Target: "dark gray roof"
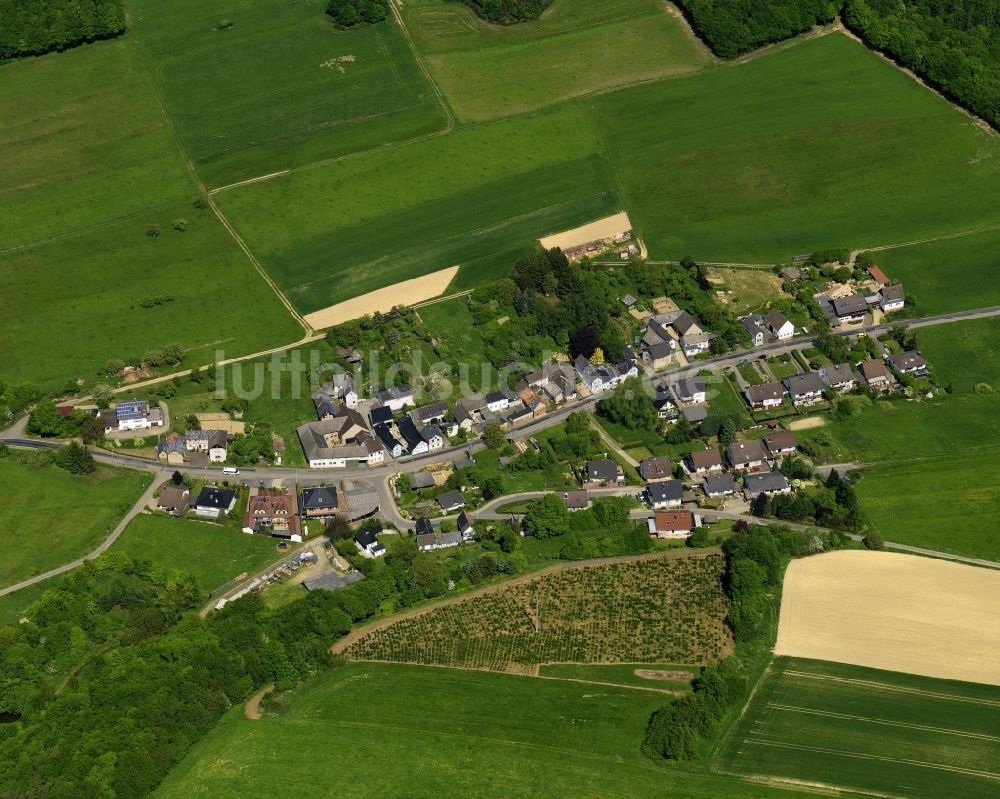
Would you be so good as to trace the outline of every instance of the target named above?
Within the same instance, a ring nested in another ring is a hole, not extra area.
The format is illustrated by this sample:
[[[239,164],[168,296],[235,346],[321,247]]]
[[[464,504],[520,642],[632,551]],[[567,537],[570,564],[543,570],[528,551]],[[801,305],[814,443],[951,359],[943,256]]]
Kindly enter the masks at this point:
[[[408,449],[412,450],[420,444],[426,442],[414,422],[409,416],[405,416],[399,421],[397,426],[407,445]]]
[[[204,486],[199,493],[195,503],[196,506],[226,510],[231,506],[235,498],[235,491],[230,489],[220,488],[213,486]]]
[[[371,410],[369,414],[370,421],[374,425],[388,423],[392,421],[393,415],[392,410],[387,406],[381,406]]]
[[[779,329],[790,321],[788,319],[783,313],[776,309],[770,309],[765,318],[765,320],[770,327],[775,330]]]
[[[618,465],[615,461],[608,459],[596,460],[588,461],[586,465],[586,475],[588,480],[616,480],[618,476]]]
[[[444,493],[437,497],[437,502],[442,509],[446,511],[456,509],[465,505],[465,501],[462,495],[459,491],[453,490]]]
[[[747,390],[750,398],[753,403],[758,403],[768,399],[781,399],[785,393],[784,387],[780,383],[774,382],[771,382],[762,384],[749,386]]]
[[[318,487],[304,488],[302,492],[302,508],[307,511],[322,508],[336,507],[338,504],[338,489],[334,486],[316,486]]]
[[[853,382],[856,379],[852,368],[850,364],[844,363],[825,367],[825,373],[831,385],[835,385]]]
[[[646,480],[658,480],[670,477],[672,472],[671,465],[669,458],[665,456],[654,456],[645,459],[640,463],[639,468],[640,475]]]
[[[378,393],[378,398],[383,404],[392,400],[412,396],[412,388],[408,385],[400,385],[402,386],[388,388]]]
[[[377,542],[377,536],[375,530],[361,529],[357,533],[354,539],[356,543],[363,547],[367,547]]]
[[[926,360],[915,350],[906,352],[890,355],[888,359],[891,365],[898,371],[904,372],[922,369],[926,368]]]
[[[732,477],[729,473],[722,473],[706,476],[703,481],[703,485],[706,495],[711,495],[727,493],[734,493],[736,489],[736,485]]]
[[[849,316],[854,316],[867,310],[867,303],[864,294],[854,294],[844,297],[839,297],[833,300],[834,311],[838,317]]]
[[[410,485],[412,489],[421,489],[430,488],[435,485],[434,480],[431,474],[425,471],[421,471],[410,474]]]
[[[686,420],[691,423],[694,423],[702,421],[707,418],[708,414],[707,406],[703,405],[695,405],[687,407],[683,410],[683,414]]]
[[[789,487],[788,483],[784,475],[779,472],[763,472],[765,473],[747,475],[745,479],[747,490],[753,493],[784,490]]]
[[[905,295],[901,283],[889,286],[884,286],[881,290],[882,301],[886,303],[905,300]]]
[[[303,579],[302,585],[309,591],[318,590],[334,591],[347,587],[347,586],[365,579],[364,575],[360,572],[356,571],[352,571],[343,576],[339,575],[332,569],[315,577]]]
[[[426,517],[421,517],[417,519],[415,528],[418,535],[427,534],[433,534],[434,530],[434,527],[431,521]]]
[[[397,446],[402,446],[402,443],[394,436],[390,427],[388,424],[375,424],[373,430],[385,447],[390,451]]]
[[[646,490],[651,503],[665,502],[670,501],[680,501],[683,497],[683,483],[679,480],[668,480],[657,483],[653,483],[647,486]]]
[[[459,515],[457,521],[459,531],[464,531],[473,529],[474,525],[474,520],[471,514],[463,510]]]
[[[794,397],[812,393],[818,393],[823,391],[825,385],[817,372],[808,372],[800,375],[792,375],[785,379],[785,384],[787,385],[789,393]]]
[[[676,395],[683,400],[684,398],[692,397],[697,393],[705,392],[707,388],[707,384],[704,378],[699,376],[695,376],[677,382],[673,386]]]
[[[508,396],[506,392],[497,390],[487,394],[485,398],[487,404],[490,404],[506,400],[508,400]]]
[[[727,457],[732,464],[736,465],[765,460],[767,456],[765,448],[762,442],[758,439],[744,441],[736,441],[726,446],[726,451]]]

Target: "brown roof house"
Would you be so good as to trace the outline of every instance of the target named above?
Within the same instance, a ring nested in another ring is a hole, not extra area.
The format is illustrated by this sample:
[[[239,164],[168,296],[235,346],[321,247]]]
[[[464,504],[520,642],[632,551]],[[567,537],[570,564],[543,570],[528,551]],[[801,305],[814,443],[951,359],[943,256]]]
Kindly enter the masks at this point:
[[[295,492],[284,492],[278,489],[262,489],[250,496],[243,522],[243,531],[247,533],[259,533],[296,542],[301,542],[301,519],[299,515]]]
[[[888,371],[884,363],[881,361],[873,359],[868,359],[858,364],[858,368],[862,378],[866,385],[879,389],[887,389],[890,385],[890,379]]]
[[[665,538],[686,537],[699,526],[699,518],[692,511],[657,511],[653,517],[647,520],[649,534],[657,538]]]
[[[161,489],[157,502],[157,508],[178,517],[183,515],[189,507],[190,501],[190,491],[185,485],[178,485],[168,484]]]
[[[721,471],[723,468],[723,463],[721,455],[717,448],[711,448],[704,450],[690,452],[686,459],[686,465],[689,472],[693,474],[703,474],[715,471]]]
[[[672,468],[670,460],[665,456],[654,456],[644,459],[639,465],[639,471],[641,478],[647,482],[655,482],[672,479]]]

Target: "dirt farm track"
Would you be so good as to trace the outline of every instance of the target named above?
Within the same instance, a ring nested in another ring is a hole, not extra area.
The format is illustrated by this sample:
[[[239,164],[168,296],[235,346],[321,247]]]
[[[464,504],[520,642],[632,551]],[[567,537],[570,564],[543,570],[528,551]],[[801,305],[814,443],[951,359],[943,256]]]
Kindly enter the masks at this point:
[[[786,573],[775,654],[832,661],[934,677],[1000,685],[1000,572],[933,559],[887,552],[840,551],[792,561]]]

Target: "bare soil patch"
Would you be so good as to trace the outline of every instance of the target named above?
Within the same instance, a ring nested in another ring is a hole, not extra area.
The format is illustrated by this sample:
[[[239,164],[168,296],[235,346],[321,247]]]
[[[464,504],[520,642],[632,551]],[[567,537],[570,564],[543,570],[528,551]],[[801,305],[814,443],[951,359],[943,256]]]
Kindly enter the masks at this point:
[[[307,324],[313,329],[321,329],[329,327],[376,312],[387,312],[397,305],[410,305],[427,300],[442,294],[458,272],[458,265],[423,276],[401,282],[392,286],[377,290],[309,314],[304,317]]]
[[[886,552],[836,551],[792,562],[786,573],[775,654],[831,661],[934,677],[1000,685],[1000,572],[936,559]]]
[[[825,421],[822,417],[814,416],[792,421],[788,423],[788,428],[793,431],[816,428],[824,425]]]
[[[621,213],[601,219],[571,230],[545,237],[539,240],[541,245],[546,249],[557,247],[564,250],[611,238],[623,232],[632,230],[632,225],[626,212]]]
[[[634,674],[639,677],[652,680],[677,681],[690,681],[694,679],[694,674],[688,671],[673,671],[642,669],[635,669]]]
[[[262,716],[261,704],[264,698],[274,690],[275,686],[273,683],[265,686],[253,695],[247,702],[245,706],[245,715],[248,719],[255,720],[259,720]]]

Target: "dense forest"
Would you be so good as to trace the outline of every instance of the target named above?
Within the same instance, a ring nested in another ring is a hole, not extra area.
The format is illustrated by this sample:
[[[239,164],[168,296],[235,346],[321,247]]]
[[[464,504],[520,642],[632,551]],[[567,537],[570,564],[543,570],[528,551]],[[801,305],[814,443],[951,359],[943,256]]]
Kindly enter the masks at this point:
[[[351,27],[361,24],[370,24],[382,21],[388,16],[388,0],[329,0],[326,11],[336,24],[342,27]]]
[[[695,29],[717,56],[730,59],[764,45],[780,41],[804,32],[816,25],[833,21],[841,5],[840,0],[676,0]]]
[[[0,60],[45,53],[121,34],[125,29],[125,15],[119,0],[0,0]]]
[[[885,53],[1000,130],[1000,0],[865,0],[847,0],[843,21],[871,46]]]
[[[474,10],[478,15],[487,20],[499,24],[512,24],[537,18],[548,6],[552,0],[460,0]]]

